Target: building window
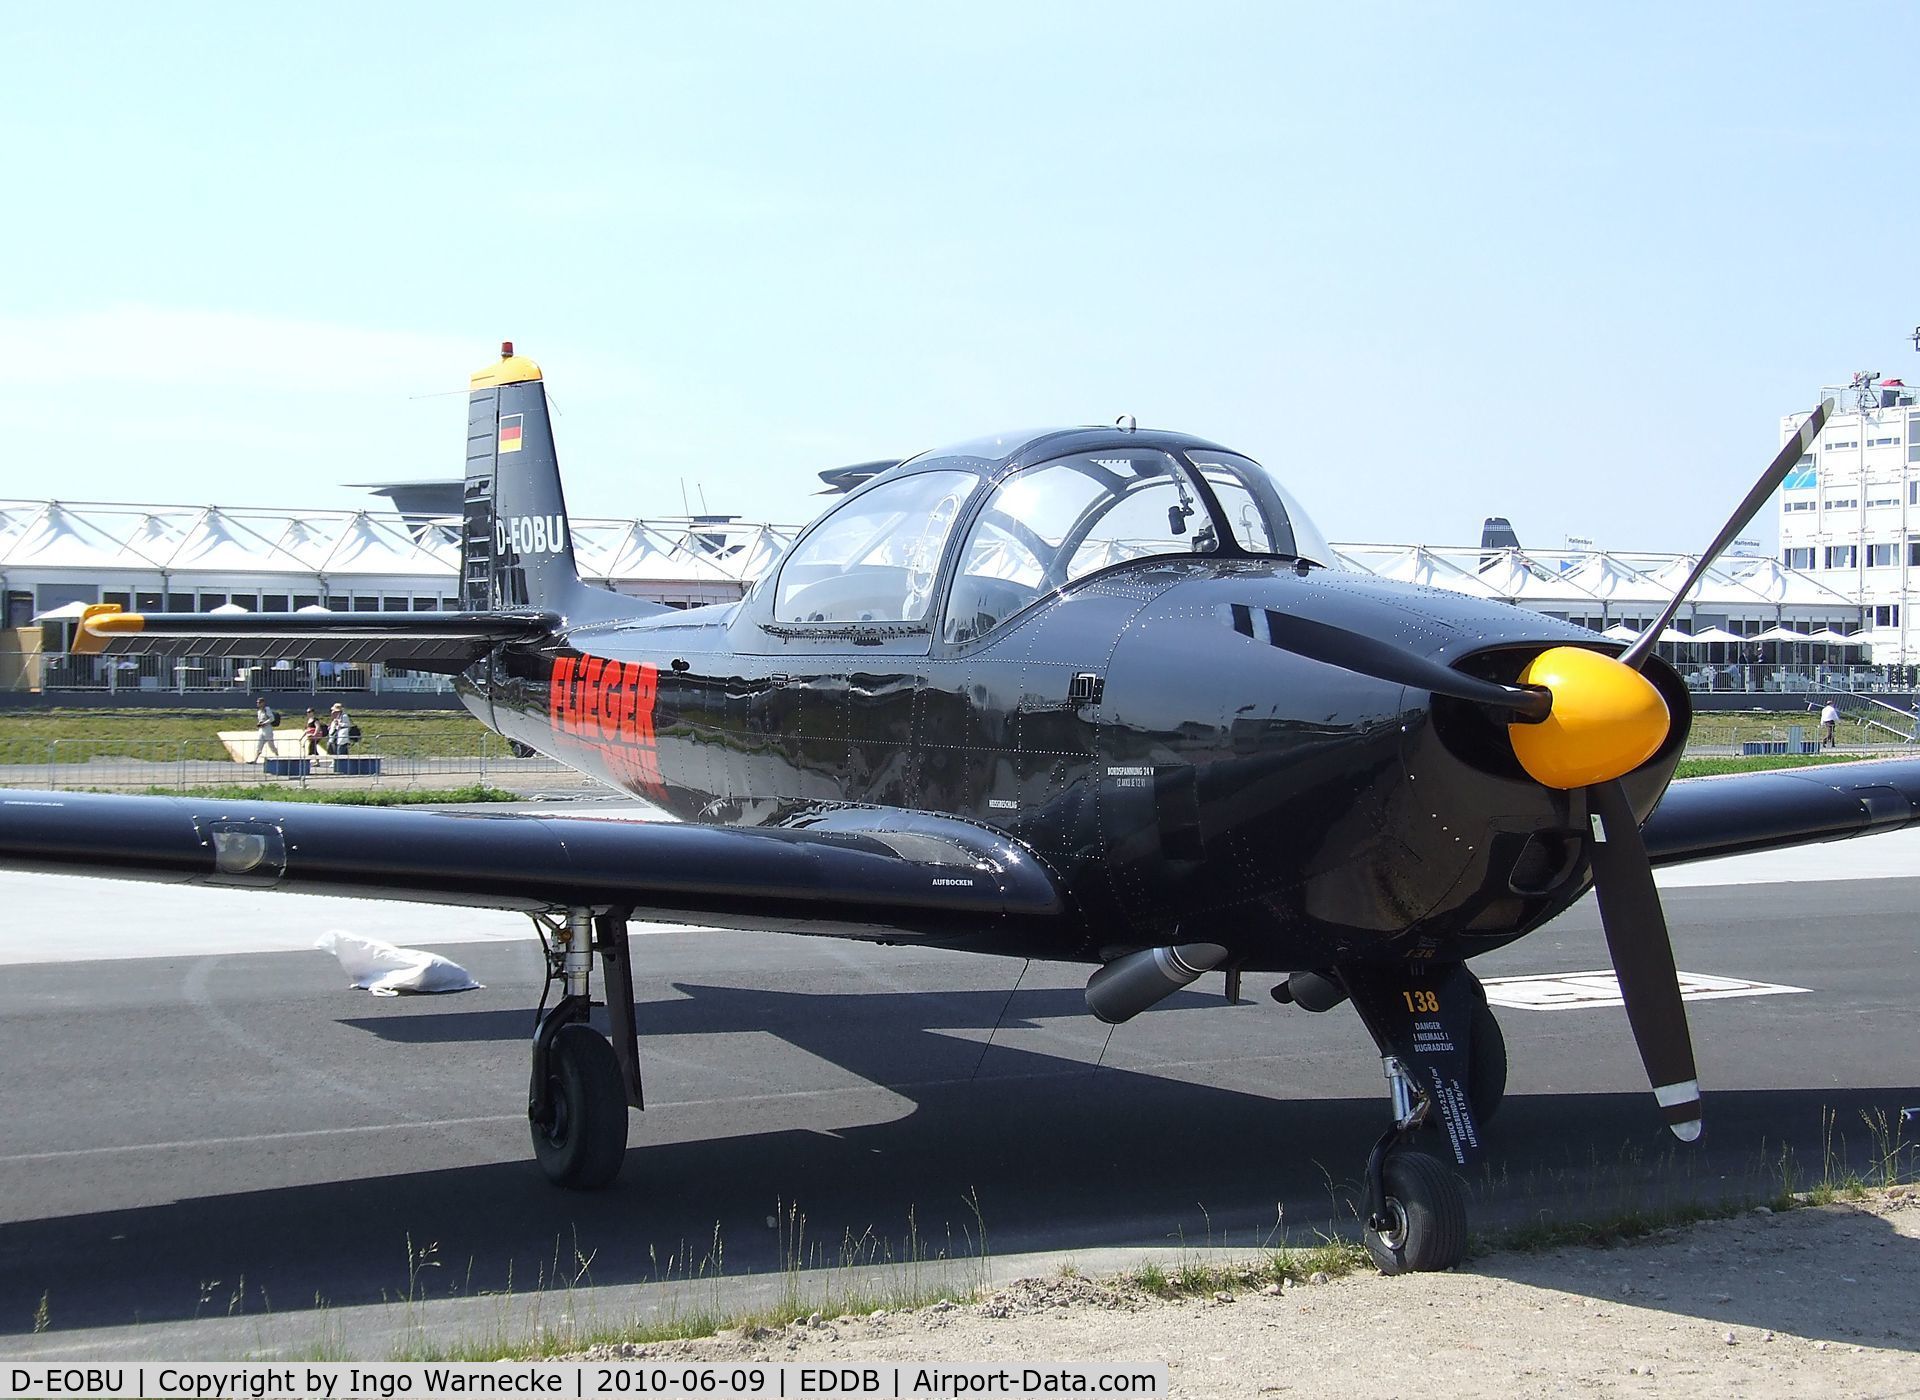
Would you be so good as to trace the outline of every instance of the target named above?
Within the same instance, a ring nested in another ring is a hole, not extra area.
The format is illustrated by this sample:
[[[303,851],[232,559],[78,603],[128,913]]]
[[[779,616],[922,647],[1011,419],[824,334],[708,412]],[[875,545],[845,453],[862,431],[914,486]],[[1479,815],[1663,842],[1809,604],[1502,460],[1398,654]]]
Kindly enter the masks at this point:
[[[1783,506],[1783,513],[1811,512],[1816,508],[1817,501],[1810,499],[1786,501]],[[1914,484],[1920,487],[1920,482]]]
[[[1907,545],[1907,563],[1911,566],[1920,567],[1920,540],[1910,540]]]
[[[422,611],[438,611],[438,600],[434,598],[415,596],[412,601],[412,609],[417,612]]]
[[[1854,509],[1858,507],[1859,497],[1830,498],[1824,503],[1827,510],[1844,509]]]
[[[136,597],[136,610],[143,613],[150,612],[160,612],[166,610],[165,594],[157,592],[137,592]]]
[[[1873,609],[1873,626],[1879,628],[1898,627],[1900,623],[1900,605],[1875,605]]]
[[[306,608],[319,606],[321,601],[319,595],[303,594],[296,594],[293,598],[294,611],[299,611]]]
[[[1867,561],[1868,567],[1891,567],[1896,563],[1895,545],[1891,543],[1885,544],[1868,544],[1867,549],[1868,556]]]
[[[1898,495],[1885,495],[1881,496],[1870,496],[1867,501],[1868,508],[1892,507],[1900,505],[1900,501]]]
[[[1900,442],[1899,436],[1887,436],[1868,440],[1868,447],[1898,446]]]
[[[1858,440],[1839,441],[1829,440],[1824,445],[1826,450],[1856,449],[1859,445]]]
[[[269,613],[286,613],[289,609],[289,596],[281,594],[265,594],[261,600],[261,611]]]
[[[380,610],[380,600],[377,596],[359,595],[353,595],[351,601],[351,612],[376,612]]]
[[[1851,569],[1857,567],[1857,547],[1852,545],[1826,547],[1824,551],[1824,568],[1829,570],[1842,569]]]
[[[410,607],[410,601],[407,597],[387,596],[383,598],[382,611],[408,611]]]
[[[1815,564],[1815,550],[1812,546],[1803,548],[1791,548],[1783,550],[1782,559],[1783,564],[1790,569],[1807,570],[1813,569]],[[1920,547],[1920,542],[1916,542],[1916,547]]]

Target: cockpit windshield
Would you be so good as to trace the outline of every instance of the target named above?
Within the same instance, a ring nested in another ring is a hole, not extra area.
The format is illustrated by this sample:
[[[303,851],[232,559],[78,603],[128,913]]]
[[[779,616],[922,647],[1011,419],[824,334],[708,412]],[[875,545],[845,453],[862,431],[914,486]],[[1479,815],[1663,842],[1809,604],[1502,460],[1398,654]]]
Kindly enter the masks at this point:
[[[948,610],[946,632],[948,640],[964,640],[981,633],[1043,595],[1089,573],[1132,559],[1157,555],[1211,553],[1219,548],[1218,535],[1188,472],[1169,455],[1154,449],[1104,449],[1057,459],[1016,473],[997,486],[976,521],[965,545]]]
[[[1323,537],[1287,490],[1263,467],[1249,459],[1222,450],[1195,450],[1186,453],[1220,504],[1236,543],[1244,552],[1302,558],[1326,566],[1333,557]]]

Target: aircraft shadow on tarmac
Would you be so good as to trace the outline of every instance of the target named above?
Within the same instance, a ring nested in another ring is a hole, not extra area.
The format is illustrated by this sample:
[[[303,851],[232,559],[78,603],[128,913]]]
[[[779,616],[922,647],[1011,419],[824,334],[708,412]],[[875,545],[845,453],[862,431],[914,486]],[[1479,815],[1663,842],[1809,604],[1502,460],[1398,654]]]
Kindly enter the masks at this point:
[[[642,1003],[648,1037],[769,1031],[911,1101],[907,1115],[833,1126],[839,1106],[812,1100],[803,1110],[823,1125],[676,1139],[713,1107],[668,1103],[635,1121],[635,1146],[614,1188],[587,1195],[551,1189],[532,1163],[511,1162],[230,1194],[0,1226],[0,1331],[26,1331],[43,1296],[56,1329],[484,1292],[527,1295],[544,1288],[774,1273],[800,1267],[1127,1245],[1239,1246],[1316,1242],[1329,1227],[1351,1225],[1351,1168],[1382,1124],[1379,1096],[1288,1098],[1282,1082],[1268,1095],[1125,1068],[1089,1068],[1105,1031],[1077,1028],[1079,1060],[1045,1050],[957,1037],[956,1029],[1020,1036],[1054,1016],[1083,1015],[1078,988],[938,993],[800,993],[677,984],[679,996]],[[1847,1124],[1901,1090],[1719,1092],[1705,1150],[1669,1150],[1640,1093],[1513,1096],[1490,1134],[1494,1158],[1474,1187],[1478,1219],[1514,1224],[1541,1212],[1578,1219],[1768,1188],[1783,1140],[1817,1162],[1825,1111]],[[458,1044],[527,1034],[526,1013],[447,1009],[433,1013],[347,1020],[390,1039]],[[1799,1314],[1743,1319],[1754,1326],[1807,1331]],[[1172,1007],[1219,1006],[1217,998],[1187,996]],[[1717,1304],[1697,1315],[1735,1321]]]

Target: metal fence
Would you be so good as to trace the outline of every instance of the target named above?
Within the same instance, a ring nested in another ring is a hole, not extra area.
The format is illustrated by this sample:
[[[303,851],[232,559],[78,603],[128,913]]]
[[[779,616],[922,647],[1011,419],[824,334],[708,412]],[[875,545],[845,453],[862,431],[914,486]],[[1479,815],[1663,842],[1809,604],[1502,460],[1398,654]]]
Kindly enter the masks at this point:
[[[45,652],[26,658],[16,689],[36,689],[46,692],[218,694],[450,693],[451,678],[440,674],[408,672],[388,674],[383,665],[285,659],[269,664],[222,658],[186,658],[176,655],[111,656]]]
[[[1788,746],[1774,751],[1790,753],[1806,751],[1805,746],[1819,746],[1823,737],[1817,713],[1757,713],[1729,716],[1715,711],[1696,716],[1689,734],[1687,753],[1692,756],[1742,755],[1753,744]],[[1910,752],[1916,738],[1914,717],[1891,707],[1849,710],[1836,727],[1835,747],[1855,752]]]
[[[449,788],[478,783],[520,791],[599,786],[595,781],[544,755],[517,756],[499,736],[440,741],[384,736],[370,727],[350,757],[380,759],[377,773],[336,774],[332,759],[323,753],[309,760],[309,772],[299,776],[275,777],[253,762],[235,762],[216,738],[178,740],[108,739],[77,737],[49,740],[0,738],[0,787],[87,790],[175,791],[204,787],[276,786],[330,788]],[[299,730],[288,728],[276,735],[277,757],[289,759],[307,758]]]
[[[1698,692],[1728,691],[1737,692],[1807,694],[1862,694],[1912,689],[1916,668],[1891,666],[1793,665],[1733,664],[1700,666],[1678,661],[1676,668],[1689,689]]]

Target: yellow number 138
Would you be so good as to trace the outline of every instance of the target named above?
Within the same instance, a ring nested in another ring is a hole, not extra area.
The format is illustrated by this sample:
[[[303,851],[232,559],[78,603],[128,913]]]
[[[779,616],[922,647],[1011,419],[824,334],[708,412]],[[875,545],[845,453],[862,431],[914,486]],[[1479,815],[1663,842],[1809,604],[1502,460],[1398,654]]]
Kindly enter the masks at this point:
[[[1437,995],[1430,991],[1403,991],[1403,996],[1410,1012],[1419,1013],[1437,1013],[1439,1009]]]

